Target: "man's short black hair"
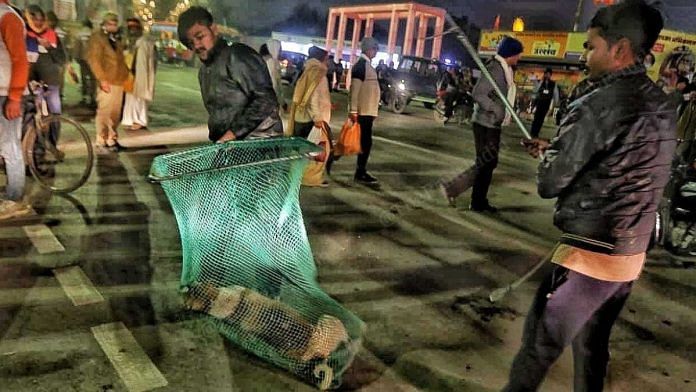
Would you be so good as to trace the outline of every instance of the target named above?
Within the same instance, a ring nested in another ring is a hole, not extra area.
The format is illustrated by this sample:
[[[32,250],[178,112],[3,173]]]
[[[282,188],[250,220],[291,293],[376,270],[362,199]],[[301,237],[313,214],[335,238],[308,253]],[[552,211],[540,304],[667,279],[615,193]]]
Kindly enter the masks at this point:
[[[589,28],[597,28],[599,35],[611,45],[616,44],[620,39],[625,38],[631,42],[632,49],[637,58],[642,59],[651,49],[658,38],[664,24],[662,15],[660,11],[643,0],[626,0],[620,3],[598,10],[590,23]]]
[[[553,72],[552,68],[546,68],[544,72],[544,73],[553,74]]]
[[[209,27],[213,25],[213,16],[206,8],[198,6],[192,6],[180,15],[178,21],[177,32],[179,37],[179,41],[183,43],[185,46],[190,47],[190,43],[186,36],[187,31],[196,24],[200,24]]]

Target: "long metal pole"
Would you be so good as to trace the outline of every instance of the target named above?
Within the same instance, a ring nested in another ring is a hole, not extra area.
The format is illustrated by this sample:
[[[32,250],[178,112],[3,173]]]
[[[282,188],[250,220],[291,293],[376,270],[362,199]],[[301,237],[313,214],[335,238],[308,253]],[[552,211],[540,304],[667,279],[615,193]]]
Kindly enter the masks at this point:
[[[507,98],[507,94],[503,93],[489,72],[479,56],[476,50],[470,42],[463,31],[456,23],[452,17],[447,13],[445,16],[447,21],[456,33],[458,39],[464,46],[480,69],[482,74],[491,84],[495,92],[502,101],[506,109],[511,115],[517,125],[527,139],[532,139],[530,134],[510,103]]]
[[[580,21],[582,14],[584,4],[584,0],[578,0],[578,3],[576,11],[573,29],[574,32],[577,32],[579,27]]]

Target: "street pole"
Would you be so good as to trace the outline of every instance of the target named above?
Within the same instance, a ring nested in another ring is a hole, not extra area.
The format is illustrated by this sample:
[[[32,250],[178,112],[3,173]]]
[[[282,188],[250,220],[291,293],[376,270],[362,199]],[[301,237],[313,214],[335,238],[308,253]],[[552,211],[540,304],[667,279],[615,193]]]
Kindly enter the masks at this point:
[[[577,32],[579,27],[581,17],[584,4],[584,0],[578,0],[578,3],[576,11],[574,24],[573,29],[574,32]]]

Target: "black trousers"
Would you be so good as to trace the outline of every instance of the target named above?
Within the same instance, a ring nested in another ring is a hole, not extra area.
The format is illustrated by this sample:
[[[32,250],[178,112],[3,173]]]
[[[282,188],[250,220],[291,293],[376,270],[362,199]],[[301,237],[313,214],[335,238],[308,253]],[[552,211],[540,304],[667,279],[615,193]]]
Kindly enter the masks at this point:
[[[356,175],[366,174],[367,170],[367,166],[372,146],[372,133],[373,123],[376,117],[372,116],[358,116],[358,122],[360,126],[361,136],[361,148],[362,152],[357,156],[357,162]]]
[[[608,345],[611,330],[631,291],[632,282],[613,282],[598,280],[559,266],[543,280],[537,292],[525,323],[521,348],[513,362],[508,383],[503,392],[537,391],[549,368],[563,352],[564,348],[572,344],[574,363],[574,392],[601,392],[609,359]]]
[[[457,92],[448,92],[447,94],[446,92],[444,99],[445,107],[445,111],[444,116],[448,118],[451,118],[453,114],[454,108],[454,104],[457,99],[459,95]]]
[[[536,103],[536,109],[531,129],[531,136],[536,139],[539,135],[545,119],[547,115],[550,108],[551,102],[550,100],[538,100]]]
[[[473,207],[484,206],[488,203],[487,195],[492,181],[493,170],[497,167],[501,133],[501,129],[485,127],[477,123],[473,123],[473,129],[476,153],[476,160],[475,164],[449,181],[443,184],[449,197],[457,197],[473,186],[471,204]]]
[[[475,142],[476,156],[475,169],[476,167],[476,173],[473,185],[471,203],[472,206],[479,206],[488,204],[487,194],[492,181],[493,171],[497,167],[501,134],[501,128],[490,128],[474,123],[473,128]]]

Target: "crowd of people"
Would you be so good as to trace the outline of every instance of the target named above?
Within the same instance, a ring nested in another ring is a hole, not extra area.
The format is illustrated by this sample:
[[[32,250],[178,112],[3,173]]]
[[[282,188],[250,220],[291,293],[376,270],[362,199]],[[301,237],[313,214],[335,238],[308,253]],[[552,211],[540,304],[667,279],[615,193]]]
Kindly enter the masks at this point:
[[[40,6],[32,4],[21,10],[11,6],[7,0],[0,0],[0,32],[2,40],[0,46],[0,66],[3,75],[0,81],[0,98],[4,107],[0,135],[0,153],[5,163],[8,181],[6,195],[0,205],[0,220],[12,218],[30,213],[32,208],[24,197],[25,173],[21,139],[26,127],[30,124],[37,109],[33,107],[32,94],[42,94],[49,113],[58,115],[62,113],[63,86],[67,71],[74,82],[81,81],[82,104],[96,106],[96,148],[116,152],[121,148],[118,142],[118,128],[120,124],[132,130],[146,128],[148,124],[147,106],[154,94],[156,54],[153,41],[145,35],[142,22],[136,17],[127,18],[125,34],[121,33],[118,14],[108,12],[104,14],[99,28],[94,31],[90,22],[85,22],[82,29],[73,34],[70,51],[64,43],[66,34],[58,25],[58,20],[52,11],[45,12]],[[60,129],[52,123],[49,138],[54,144],[60,137]],[[73,60],[80,66],[80,76],[72,67]],[[37,82],[37,88],[29,90],[30,82]]]

